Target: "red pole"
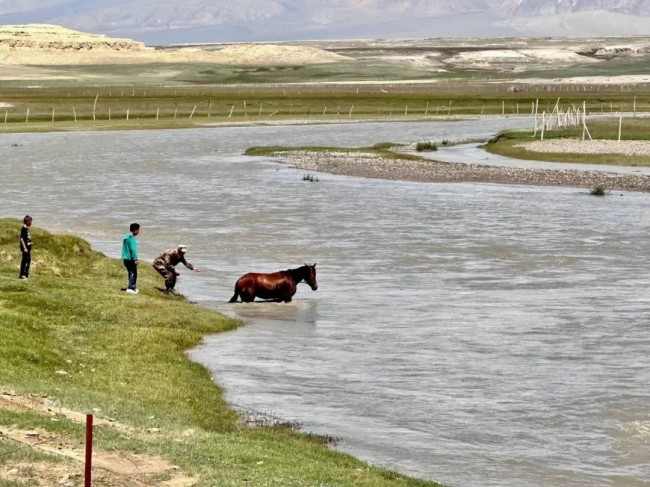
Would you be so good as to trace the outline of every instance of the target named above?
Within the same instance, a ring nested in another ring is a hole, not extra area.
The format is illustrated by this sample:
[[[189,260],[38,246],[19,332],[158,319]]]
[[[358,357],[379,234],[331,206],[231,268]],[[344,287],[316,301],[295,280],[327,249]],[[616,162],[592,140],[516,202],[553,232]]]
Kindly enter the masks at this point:
[[[93,432],[93,415],[87,413],[86,418],[86,447],[85,464],[85,468],[84,487],[91,487],[92,454]]]

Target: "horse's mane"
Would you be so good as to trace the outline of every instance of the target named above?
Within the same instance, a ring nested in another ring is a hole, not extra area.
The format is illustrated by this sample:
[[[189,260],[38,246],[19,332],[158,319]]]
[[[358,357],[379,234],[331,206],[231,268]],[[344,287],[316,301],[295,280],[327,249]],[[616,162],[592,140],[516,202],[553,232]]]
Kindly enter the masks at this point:
[[[298,268],[290,269],[285,270],[287,271],[282,271],[282,272],[290,275],[297,282],[303,279],[308,275],[308,271],[309,265],[306,264]]]

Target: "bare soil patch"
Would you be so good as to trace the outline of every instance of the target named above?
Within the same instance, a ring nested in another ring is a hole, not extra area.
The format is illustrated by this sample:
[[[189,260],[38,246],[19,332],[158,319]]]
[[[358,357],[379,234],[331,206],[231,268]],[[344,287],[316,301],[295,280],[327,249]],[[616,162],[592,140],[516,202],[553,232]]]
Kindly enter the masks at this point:
[[[15,482],[24,482],[30,485],[47,487],[76,486],[83,482],[85,454],[85,446],[65,435],[57,435],[40,428],[30,430],[0,425],[0,441],[8,441],[10,450],[32,449],[52,456],[52,461],[25,462],[12,460],[10,455],[6,456],[4,461],[0,466],[0,479]],[[161,457],[141,454],[125,451],[105,451],[96,449],[93,453],[93,485],[107,485],[121,487],[144,485],[156,485],[172,487],[192,486],[199,479],[186,476],[179,467],[173,465]],[[58,421],[62,417],[80,424],[82,428],[87,415],[78,411],[57,407],[51,399],[40,395],[23,396],[10,393],[1,393],[0,398],[0,409],[8,409],[16,411],[26,411],[50,416],[53,421]],[[95,426],[106,426],[118,428],[125,434],[135,430],[116,421],[98,418],[94,420]]]

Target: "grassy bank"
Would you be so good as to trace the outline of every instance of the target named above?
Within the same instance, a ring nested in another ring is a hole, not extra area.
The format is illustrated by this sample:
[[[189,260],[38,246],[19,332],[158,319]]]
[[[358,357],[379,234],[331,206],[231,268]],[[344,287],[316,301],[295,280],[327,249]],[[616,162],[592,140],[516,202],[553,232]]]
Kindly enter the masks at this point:
[[[553,152],[540,152],[528,150],[522,145],[528,142],[540,139],[540,133],[535,138],[532,130],[524,131],[506,131],[501,133],[486,145],[486,151],[518,159],[543,161],[632,166],[650,166],[650,157],[644,156],[628,156],[620,154],[557,153]],[[625,118],[621,126],[621,140],[637,140],[646,141],[650,140],[650,118]],[[619,128],[619,118],[596,120],[588,123],[589,132],[594,140],[618,140]],[[547,131],[544,134],[544,140],[565,139],[582,139],[582,128],[571,128]]]
[[[279,153],[288,152],[326,153],[347,154],[370,154],[385,159],[422,160],[423,158],[415,155],[397,152],[394,150],[402,145],[388,142],[383,142],[367,147],[349,148],[341,147],[319,146],[257,146],[248,148],[245,152],[245,155],[256,156],[272,156]]]
[[[167,297],[155,288],[161,281],[148,264],[140,267],[139,296],[119,292],[127,275],[120,262],[93,251],[87,242],[73,236],[54,235],[33,228],[34,250],[32,277],[27,281],[17,279],[20,256],[17,243],[20,221],[0,218],[0,368],[3,372],[0,387],[0,486],[61,485],[56,478],[49,484],[40,477],[58,472],[78,481],[84,465],[65,451],[79,447],[84,430],[74,413],[95,412],[99,425],[95,427],[96,457],[113,453],[120,458],[157,458],[169,468],[152,473],[129,474],[108,468],[97,471],[95,485],[165,485],[181,473],[197,486],[273,485],[382,486],[395,485],[420,486],[437,484],[407,478],[380,468],[372,467],[347,455],[332,451],[324,439],[298,433],[285,424],[250,425],[226,405],[221,389],[213,383],[207,369],[186,359],[185,351],[199,343],[203,335],[230,330],[242,324],[180,298]],[[38,433],[37,438],[52,439],[54,453],[39,446],[20,441],[29,431]],[[51,406],[38,408],[43,401]]]

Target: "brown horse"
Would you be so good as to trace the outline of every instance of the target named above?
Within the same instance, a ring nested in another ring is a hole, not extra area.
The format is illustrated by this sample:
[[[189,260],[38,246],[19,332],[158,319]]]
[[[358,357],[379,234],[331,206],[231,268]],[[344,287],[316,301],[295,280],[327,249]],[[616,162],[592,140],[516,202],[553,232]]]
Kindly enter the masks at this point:
[[[241,297],[242,302],[253,302],[257,296],[264,300],[270,300],[280,302],[290,302],[297,289],[297,284],[304,280],[314,291],[318,289],[316,277],[316,264],[312,265],[305,264],[304,266],[294,269],[272,273],[248,273],[239,278],[236,283],[233,297],[229,301],[230,303],[237,302],[238,297]]]

